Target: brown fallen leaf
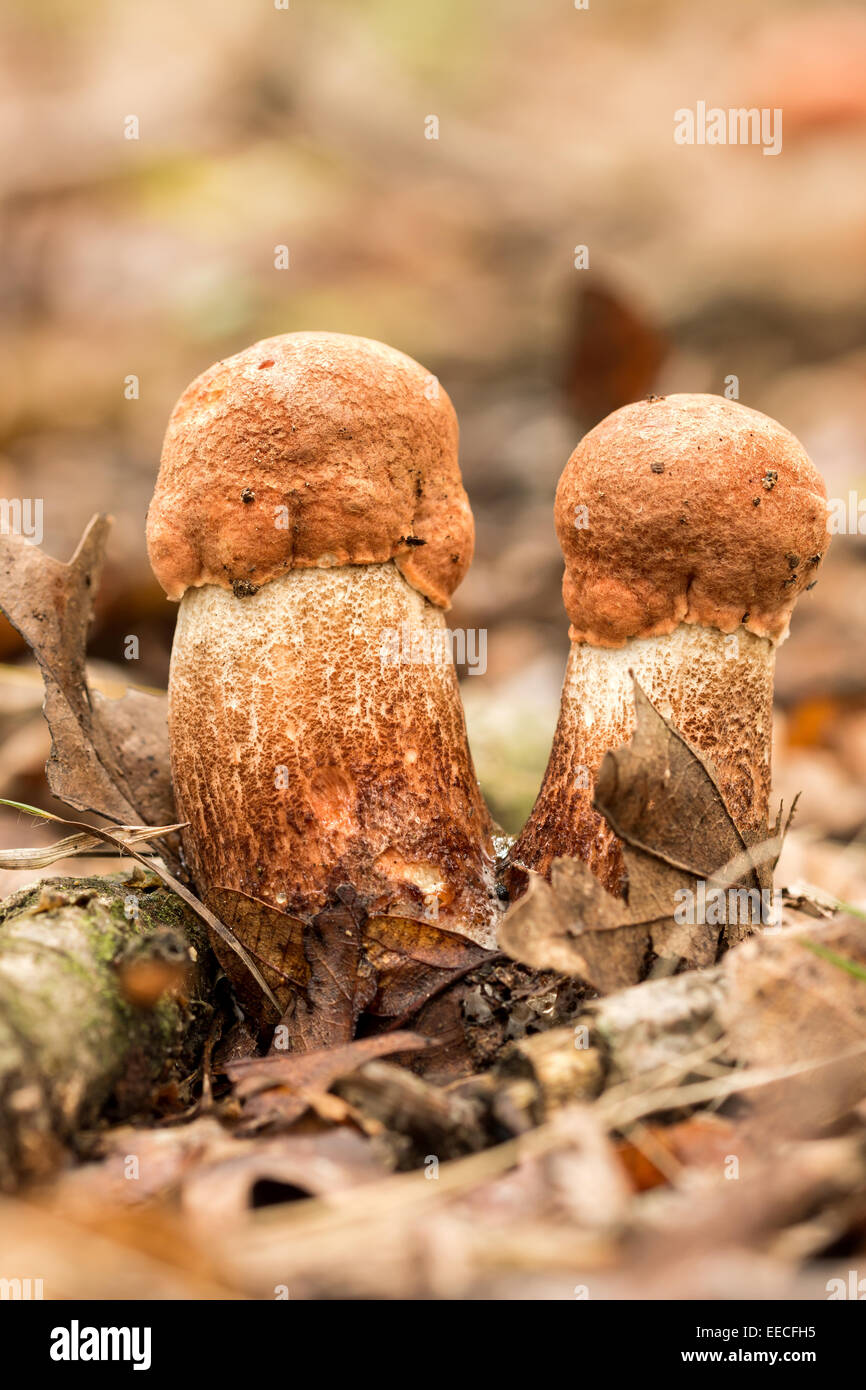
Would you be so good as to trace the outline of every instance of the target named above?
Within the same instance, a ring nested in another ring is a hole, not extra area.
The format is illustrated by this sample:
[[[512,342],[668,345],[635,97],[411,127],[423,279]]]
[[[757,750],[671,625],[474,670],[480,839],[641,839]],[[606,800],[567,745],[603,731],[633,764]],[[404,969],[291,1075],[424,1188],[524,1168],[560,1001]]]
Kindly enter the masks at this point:
[[[764,1132],[794,1136],[815,1134],[844,1115],[866,1095],[866,922],[848,919],[817,923],[747,942],[725,959],[724,970],[728,985],[718,1013],[726,1032],[728,1052],[740,1063],[759,1068],[799,1069],[806,1063],[813,1063],[814,1070],[799,1070],[749,1097],[756,1125]]]
[[[622,902],[607,894],[586,866],[578,861],[558,859],[552,865],[551,882],[530,871],[526,893],[508,908],[499,929],[500,945],[509,956],[537,970],[550,970],[578,976],[602,994],[614,992],[637,982],[645,972],[648,950],[647,931],[642,927],[631,927],[623,921],[629,911]]]
[[[92,693],[94,716],[104,730],[115,756],[117,764],[133,794],[142,818],[148,823],[161,823],[161,817],[174,815],[174,800],[170,770],[167,725],[167,697],[130,688],[121,698],[109,698],[98,690]]]
[[[623,296],[596,277],[591,283],[582,285],[574,304],[574,320],[566,353],[563,383],[568,401],[586,426],[590,427],[617,408],[645,396],[653,389],[659,369],[667,354],[668,344],[655,325]]]
[[[364,957],[363,940],[367,917],[353,888],[338,889],[339,903],[318,913],[304,932],[303,949],[310,971],[307,987],[293,1001],[282,1020],[290,1035],[292,1049],[305,1052],[349,1042],[353,1038],[358,1018],[376,994],[376,978]]]
[[[682,1121],[670,1125],[650,1124],[637,1127],[630,1137],[617,1143],[617,1155],[636,1191],[642,1192],[671,1182],[672,1173],[684,1169],[708,1169],[717,1176],[724,1174],[726,1160],[734,1152],[741,1158],[754,1156],[754,1146],[729,1118],[705,1112],[699,1112]]]
[[[213,942],[215,953],[230,979],[238,999],[254,1019],[263,1018],[272,1024],[281,1019],[292,1005],[298,990],[306,987],[310,977],[310,967],[304,952],[304,924],[257,899],[238,891],[220,887],[207,892],[207,904],[235,935],[255,962],[273,993],[279,1008],[269,1005],[252,976],[236,968],[229,951],[217,940]]]
[[[235,1095],[242,1104],[247,1126],[259,1127],[270,1123],[291,1124],[307,1110],[316,1098],[326,1095],[336,1080],[351,1073],[370,1060],[396,1053],[406,1053],[422,1050],[428,1046],[426,1039],[409,1032],[395,1032],[361,1039],[341,1046],[331,1046],[314,1051],[282,1053],[274,1051],[265,1057],[242,1060],[228,1064],[225,1070],[232,1081]]]
[[[376,974],[377,991],[367,1007],[368,1012],[377,1018],[407,1020],[427,1001],[481,963],[497,959],[500,953],[488,951],[467,938],[425,922],[399,917],[374,916],[366,921],[364,936],[364,956]]]
[[[75,1219],[112,1210],[141,1206],[150,1211],[179,1194],[181,1209],[205,1230],[215,1222],[239,1221],[252,1208],[304,1196],[319,1196],[388,1175],[387,1167],[367,1136],[346,1126],[295,1134],[243,1139],[209,1115],[183,1125],[148,1130],[123,1124],[99,1135],[95,1160],[61,1174],[51,1193],[52,1207]],[[130,1182],[130,1159],[135,1159],[137,1178]]]
[[[216,1220],[228,1227],[233,1223],[241,1225],[249,1210],[344,1191],[387,1177],[388,1170],[368,1137],[349,1127],[340,1126],[309,1134],[292,1134],[253,1140],[234,1139],[235,1153],[225,1155],[220,1162],[192,1166],[184,1180],[181,1193],[183,1212],[207,1233]]]
[[[737,827],[726,804],[711,764],[659,713],[635,681],[636,728],[630,744],[606,754],[596,783],[594,804],[622,842],[629,883],[624,901],[609,895],[583,862],[566,859],[554,860],[550,882],[530,872],[526,893],[509,907],[500,926],[500,944],[509,955],[537,969],[547,968],[581,976],[602,994],[626,987],[645,977],[655,956],[696,969],[714,963],[721,951],[742,939],[771,907],[772,871],[783,843],[780,821],[762,837],[749,837]],[[702,891],[740,889],[753,896],[740,904],[740,920],[690,923],[676,920],[675,912],[691,893],[693,903],[700,903]]]
[[[341,890],[342,901],[306,924],[246,894],[222,887],[209,891],[206,901],[247,950],[281,1005],[281,1014],[272,1011],[250,973],[238,970],[229,950],[217,940],[214,948],[240,999],[254,1017],[273,1023],[280,1020],[289,1032],[293,1051],[306,1051],[351,1040],[361,1013],[395,1026],[413,1016],[430,999],[475,966],[496,956],[466,939],[426,923],[395,917],[367,917],[349,887]]]
[[[176,821],[170,778],[165,699],[134,690],[118,701],[91,693],[85,671],[86,640],[111,522],[106,515],[93,516],[70,562],[57,561],[18,535],[0,535],[0,608],[31,648],[40,667],[45,685],[44,713],[51,732],[52,746],[46,770],[51,791],[61,800],[79,810],[95,812],[118,825],[148,822],[164,825]],[[179,867],[175,847],[168,841],[160,851],[174,870]]]

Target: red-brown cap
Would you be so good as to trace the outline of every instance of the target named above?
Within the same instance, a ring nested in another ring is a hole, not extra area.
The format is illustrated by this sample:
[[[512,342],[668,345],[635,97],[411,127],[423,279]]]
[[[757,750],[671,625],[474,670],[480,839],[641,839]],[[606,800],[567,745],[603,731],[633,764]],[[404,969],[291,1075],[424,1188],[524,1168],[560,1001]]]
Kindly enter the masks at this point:
[[[187,588],[213,584],[247,594],[287,570],[298,567],[329,567],[394,561],[406,580],[434,603],[445,608],[471,562],[475,531],[457,460],[458,426],[451,402],[434,377],[412,359],[382,343],[338,334],[303,332],[266,339],[207,369],[183,393],[169,421],[147,527],[148,549],[155,574],[170,598],[179,599]]]
[[[567,566],[562,589],[573,641],[619,647],[629,639],[670,633],[679,623],[698,623],[729,632],[740,626],[777,642],[785,637],[797,595],[813,581],[829,541],[826,492],[822,478],[795,437],[770,417],[725,398],[702,394],[678,394],[640,401],[615,411],[585,436],[568,461],[556,492],[556,528]]]

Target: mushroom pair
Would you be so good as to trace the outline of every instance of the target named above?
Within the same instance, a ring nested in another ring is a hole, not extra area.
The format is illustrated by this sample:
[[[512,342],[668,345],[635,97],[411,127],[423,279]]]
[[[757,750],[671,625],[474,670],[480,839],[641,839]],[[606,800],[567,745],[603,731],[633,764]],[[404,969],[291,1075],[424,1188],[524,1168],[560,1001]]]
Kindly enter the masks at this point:
[[[473,771],[455,673],[446,651],[444,612],[472,557],[473,523],[457,464],[457,421],[447,394],[415,361],[377,342],[323,333],[299,333],[266,340],[207,370],[184,392],[170,420],[147,527],[152,568],[170,597],[181,601],[171,665],[169,715],[173,778],[187,861],[198,890],[217,906],[226,889],[307,924],[350,890],[368,918],[406,918],[493,947],[497,907],[491,823]],[[631,672],[654,703],[716,767],[720,786],[737,824],[760,832],[768,813],[774,654],[800,592],[811,584],[828,541],[824,485],[797,440],[768,417],[716,396],[678,395],[626,406],[591,431],[571,456],[556,492],[556,524],[566,563],[563,591],[573,639],[555,738],[540,796],[509,857],[511,864],[546,873],[556,855],[583,858],[612,893],[622,892],[622,849],[591,801],[603,753],[629,740],[634,722]]]

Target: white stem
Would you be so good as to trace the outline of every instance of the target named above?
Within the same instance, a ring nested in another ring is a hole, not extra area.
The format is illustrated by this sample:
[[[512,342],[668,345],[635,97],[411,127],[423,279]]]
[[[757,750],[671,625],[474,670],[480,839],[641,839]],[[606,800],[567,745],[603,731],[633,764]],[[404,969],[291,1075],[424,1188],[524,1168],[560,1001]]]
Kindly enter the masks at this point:
[[[545,777],[539,796],[511,856],[513,861],[546,873],[557,854],[583,858],[613,891],[618,891],[622,870],[621,850],[605,822],[592,808],[594,782],[605,753],[629,741],[635,724],[631,671],[657,709],[715,766],[721,788],[737,825],[760,833],[766,823],[769,803],[773,684],[775,648],[772,642],[741,629],[730,635],[709,627],[682,624],[669,635],[633,640],[618,649],[572,643],[562,694],[560,716]]]
[[[393,563],[289,571],[247,597],[213,585],[187,591],[182,602],[174,645],[170,684],[170,732],[179,817],[191,822],[184,841],[197,884],[240,891],[305,920],[332,903],[343,884],[355,889],[370,913],[410,917],[441,925],[490,946],[496,906],[490,821],[475,778],[443,613],[409,585]]]

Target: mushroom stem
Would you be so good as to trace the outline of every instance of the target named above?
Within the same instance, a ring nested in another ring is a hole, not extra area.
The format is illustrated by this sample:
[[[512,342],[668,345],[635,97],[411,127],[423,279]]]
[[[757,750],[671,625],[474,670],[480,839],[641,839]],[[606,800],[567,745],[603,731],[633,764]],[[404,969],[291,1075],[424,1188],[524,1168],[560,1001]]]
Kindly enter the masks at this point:
[[[562,693],[559,719],[543,784],[529,819],[511,853],[511,862],[547,874],[555,856],[571,856],[585,860],[610,893],[622,893],[624,866],[620,842],[592,804],[595,781],[605,753],[629,741],[635,726],[632,674],[654,705],[714,767],[722,794],[737,826],[758,836],[766,826],[769,806],[773,685],[775,650],[773,643],[742,628],[730,635],[708,626],[681,624],[668,635],[631,640],[620,648],[604,648],[573,641]]]
[[[336,901],[339,888],[350,884],[369,915],[404,916],[453,929],[485,946],[492,946],[495,904],[491,823],[475,777],[443,611],[410,586],[392,562],[290,570],[245,597],[211,584],[187,590],[181,603],[171,663],[169,716],[174,784],[190,870],[204,897],[214,886],[242,892],[305,922]]]

